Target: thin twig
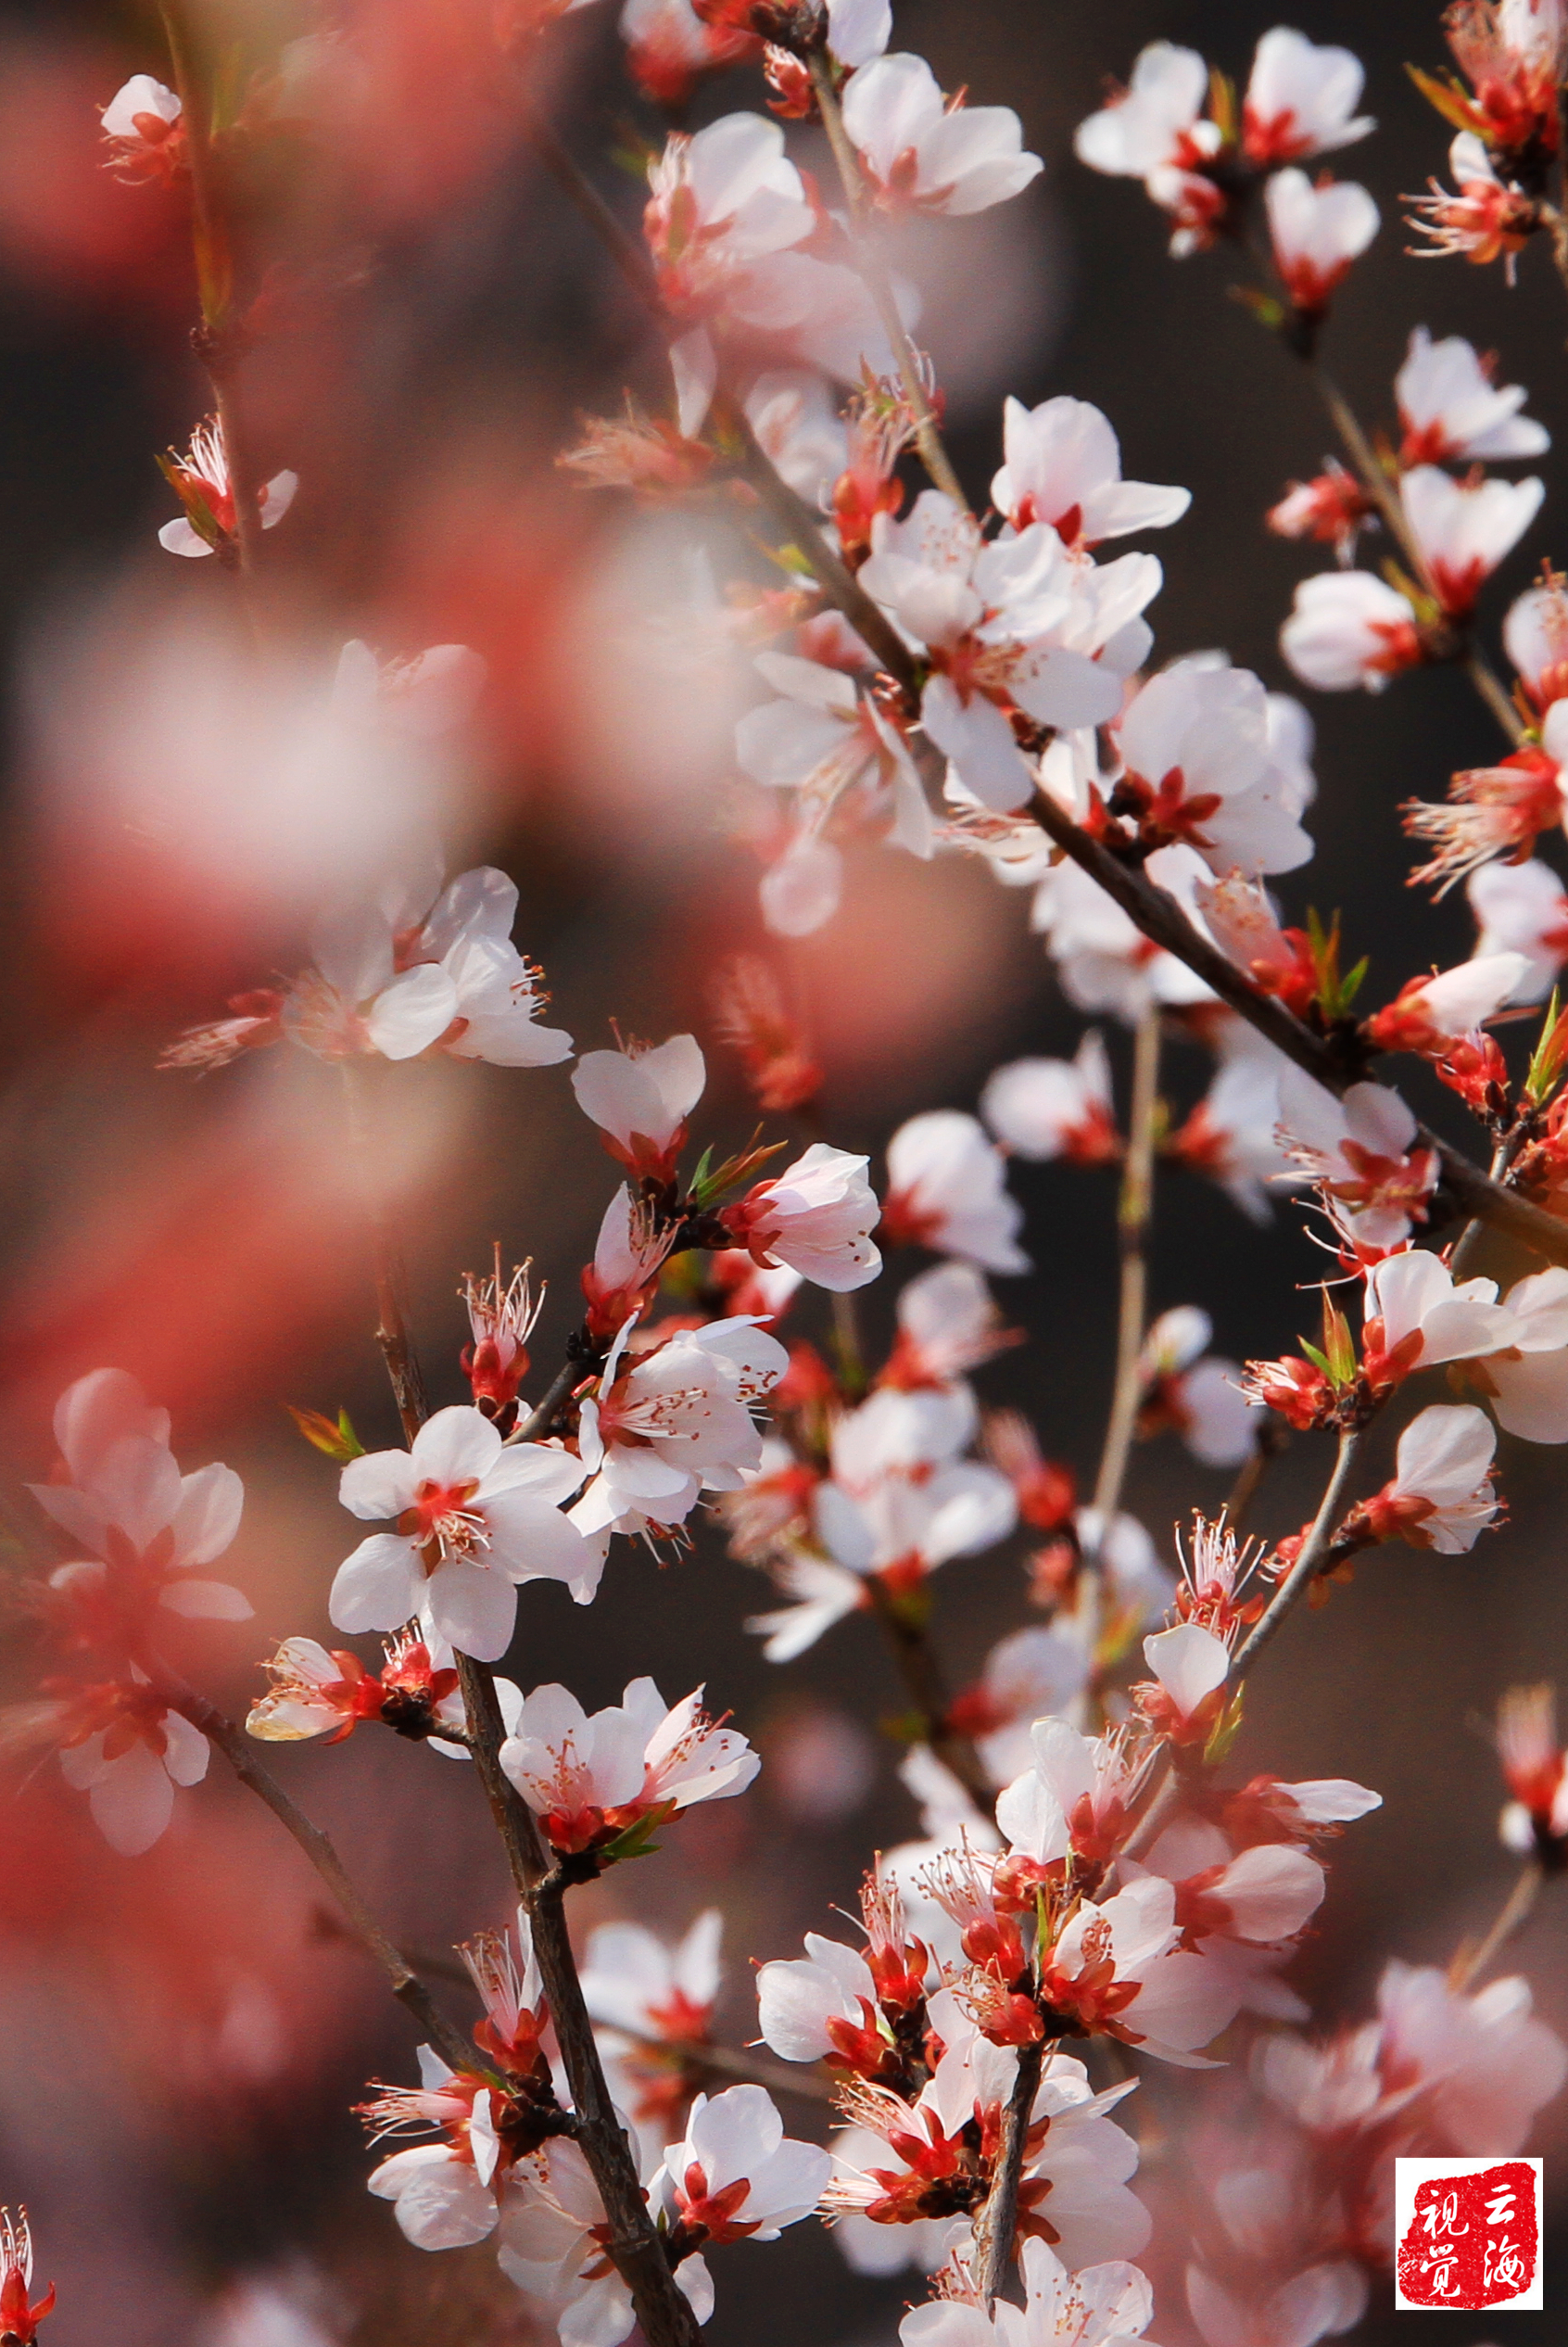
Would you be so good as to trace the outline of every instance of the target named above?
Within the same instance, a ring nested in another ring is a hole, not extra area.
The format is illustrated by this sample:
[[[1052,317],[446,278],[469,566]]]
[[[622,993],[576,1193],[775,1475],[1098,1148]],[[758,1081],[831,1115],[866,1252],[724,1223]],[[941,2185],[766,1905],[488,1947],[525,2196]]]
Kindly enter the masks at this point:
[[[1147,1273],[1146,1241],[1152,1214],[1161,1011],[1152,999],[1140,1013],[1136,1028],[1128,1147],[1123,1168],[1118,1213],[1120,1285],[1115,1385],[1094,1491],[1094,1506],[1108,1519],[1119,1504],[1142,1392],[1141,1363],[1146,1315]]]
[[[397,1238],[374,1170],[378,1161],[371,1122],[366,1072],[347,1059],[341,1063],[352,1153],[360,1176],[364,1210],[371,1231],[378,1316],[376,1335],[395,1399],[405,1440],[411,1444],[429,1413],[423,1374],[409,1338],[407,1314],[403,1300],[404,1275]]]
[[[1239,1688],[1309,1586],[1328,1554],[1346,1491],[1361,1443],[1361,1430],[1342,1431],[1331,1477],[1296,1563],[1278,1588],[1267,1610],[1232,1658],[1225,1684],[1232,1694]],[[1145,1804],[1136,1827],[1117,1857],[1137,1859],[1153,1845],[1180,1793],[1180,1782],[1170,1764],[1170,1747],[1161,1746],[1145,1789]]]
[[[1466,1994],[1531,1914],[1546,1876],[1538,1859],[1532,1858],[1525,1862],[1509,1896],[1488,1931],[1472,1949],[1461,1948],[1448,1971],[1448,1985],[1455,1993]]]
[[[830,64],[825,51],[814,50],[807,63],[823,123],[849,208],[854,265],[870,293],[893,354],[904,397],[915,421],[917,445],[929,477],[964,513],[971,511],[943,444],[917,357],[899,311],[893,286],[877,247],[870,206],[859,160],[846,130]]]
[[[1331,1545],[1347,1483],[1354,1468],[1362,1439],[1362,1429],[1347,1429],[1340,1434],[1334,1466],[1317,1513],[1294,1565],[1280,1584],[1265,1611],[1233,1657],[1227,1683],[1232,1689],[1240,1684],[1309,1590]]]
[[[579,1360],[568,1359],[558,1371],[539,1402],[505,1439],[508,1444],[529,1443],[549,1432],[560,1404],[581,1376],[588,1373],[585,1364]]]
[[[251,1740],[204,1695],[166,1668],[158,1669],[154,1684],[166,1702],[221,1751],[240,1782],[265,1803],[295,1840],[327,1887],[355,1937],[382,1967],[393,1994],[414,2017],[428,2038],[450,2066],[474,2072],[484,2066],[470,2040],[438,2010],[419,1975],[385,1932],[348,1875],[330,1838],[297,1806],[256,1756]]]
[[[212,150],[209,95],[194,63],[177,0],[161,0],[160,11],[170,52],[171,75],[180,102],[192,199],[193,240],[203,328],[193,340],[209,376],[225,454],[234,517],[234,547],[241,574],[255,572],[261,543],[260,484],[234,383],[234,355],[232,337],[233,257],[228,227],[220,200]]]
[[[988,2314],[1006,2279],[1017,2226],[1019,2190],[1031,2116],[1043,2066],[1044,2047],[1038,2043],[1019,2049],[1013,2088],[1004,2116],[991,2191],[975,2226],[974,2278]]]
[[[1271,1412],[1262,1412],[1249,1453],[1240,1468],[1225,1503],[1224,1516],[1228,1529],[1240,1534],[1271,1463],[1284,1448],[1283,1428]]]
[[[516,1895],[529,1911],[535,1953],[567,2077],[580,2142],[605,2212],[608,2254],[626,2283],[648,2347],[699,2347],[697,2324],[651,2221],[633,2150],[612,2102],[573,1955],[559,1871],[552,1868],[537,1821],[500,1768],[499,1751],[506,1731],[489,1666],[459,1651],[457,1663],[473,1761],[495,1819]],[[364,1166],[376,1251],[376,1289],[380,1313],[378,1338],[409,1441],[424,1417],[424,1380],[401,1302],[390,1225],[377,1200],[368,1161]],[[363,1122],[355,1130],[363,1155]],[[351,1111],[358,1098],[350,1085]]]
[[[994,1810],[995,1792],[969,1738],[953,1732],[946,1724],[951,1700],[927,1628],[913,1619],[874,1575],[866,1582],[872,1609],[881,1627],[890,1653],[899,1670],[918,1723],[918,1740],[923,1741],[963,1786],[984,1816]]]
[[[1221,1000],[1293,1061],[1338,1097],[1363,1075],[1360,1066],[1347,1063],[1343,1049],[1301,1023],[1275,996],[1259,994],[1246,975],[1197,931],[1177,901],[1089,835],[1047,793],[1038,793],[1027,810],[1028,815],[1123,908],[1146,938],[1168,950],[1203,979]],[[1568,1264],[1568,1225],[1491,1180],[1478,1166],[1423,1125],[1417,1124],[1417,1141],[1436,1153],[1446,1185],[1459,1206],[1554,1262]]]

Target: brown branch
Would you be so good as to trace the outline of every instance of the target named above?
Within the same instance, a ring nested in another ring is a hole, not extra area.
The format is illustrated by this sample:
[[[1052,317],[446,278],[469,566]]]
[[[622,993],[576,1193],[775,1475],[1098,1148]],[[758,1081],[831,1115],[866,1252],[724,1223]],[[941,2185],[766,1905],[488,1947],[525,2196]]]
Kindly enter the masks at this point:
[[[1225,1683],[1229,1694],[1239,1689],[1329,1556],[1344,1496],[1363,1437],[1359,1429],[1341,1432],[1334,1467],[1318,1509],[1295,1565],[1280,1585],[1264,1614],[1233,1656]],[[1160,1746],[1145,1787],[1145,1803],[1133,1832],[1118,1854],[1118,1859],[1139,1859],[1150,1848],[1179,1795],[1181,1782],[1170,1767],[1170,1746]]]
[[[234,514],[234,547],[241,574],[252,574],[257,567],[261,539],[260,483],[234,382],[235,357],[232,330],[233,260],[228,226],[220,198],[212,148],[209,95],[194,63],[178,0],[161,0],[160,11],[170,52],[171,76],[180,101],[192,198],[192,232],[202,324],[192,342],[209,374],[225,452]]]
[[[1330,1549],[1347,1488],[1363,1439],[1361,1429],[1341,1431],[1334,1465],[1319,1508],[1297,1557],[1265,1610],[1233,1656],[1227,1682],[1232,1689],[1241,1683],[1310,1587]]]
[[[849,208],[854,264],[871,296],[892,352],[906,402],[915,420],[917,446],[930,480],[964,513],[971,511],[944,447],[917,354],[900,312],[891,282],[874,242],[874,227],[859,159],[846,131],[832,70],[825,50],[817,49],[806,60],[819,111]]]
[[[1033,2106],[1043,2071],[1044,2049],[1041,2043],[1019,2049],[1015,2082],[1004,2117],[991,2192],[976,2224],[973,2277],[988,2314],[1005,2282],[1016,2234],[1019,2191]]]
[[[438,2010],[420,1976],[385,1932],[348,1875],[329,1837],[297,1806],[257,1757],[250,1739],[204,1695],[162,1667],[153,1682],[161,1697],[221,1751],[239,1781],[266,1804],[295,1840],[330,1892],[352,1934],[381,1967],[395,1996],[413,2016],[427,2037],[451,2067],[475,2072],[484,2066],[472,2042]]]
[[[1544,1881],[1544,1871],[1537,1858],[1527,1859],[1501,1909],[1482,1939],[1471,1948],[1461,1947],[1448,1970],[1448,1986],[1456,1993],[1466,1993],[1531,1915]]]
[[[1274,996],[1260,994],[1243,972],[1200,932],[1176,901],[1089,835],[1048,794],[1038,793],[1027,810],[1029,817],[1117,902],[1150,941],[1170,952],[1208,983],[1219,997],[1296,1064],[1337,1096],[1364,1073],[1358,1064],[1347,1064],[1344,1048],[1304,1025]],[[1466,1156],[1418,1123],[1418,1141],[1437,1154],[1446,1185],[1459,1206],[1552,1262],[1568,1264],[1568,1226],[1490,1179]]]
[[[1129,1144],[1124,1162],[1118,1213],[1120,1284],[1115,1387],[1094,1491],[1094,1506],[1108,1519],[1119,1504],[1142,1392],[1140,1369],[1146,1314],[1147,1272],[1146,1243],[1152,1213],[1160,1031],[1160,1008],[1152,1000],[1141,1013],[1135,1032],[1133,1077],[1129,1123]]]
[[[996,1795],[969,1738],[954,1733],[946,1724],[951,1700],[926,1627],[911,1618],[874,1574],[866,1582],[873,1608],[919,1725],[918,1741],[923,1741],[963,1786],[983,1815],[993,1813]]]

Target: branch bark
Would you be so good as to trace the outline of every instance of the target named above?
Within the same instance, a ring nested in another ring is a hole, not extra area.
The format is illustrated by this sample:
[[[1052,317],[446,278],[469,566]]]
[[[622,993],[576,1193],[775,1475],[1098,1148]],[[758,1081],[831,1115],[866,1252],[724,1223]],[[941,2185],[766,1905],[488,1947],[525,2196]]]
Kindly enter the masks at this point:
[[[1044,2046],[1038,2044],[1020,2049],[1013,2089],[1004,2119],[992,2189],[975,2227],[975,2280],[988,2314],[1006,2279],[1017,2223],[1018,2199],[1031,2113],[1043,2066]]]
[[[449,2066],[473,2072],[484,2066],[472,2041],[439,2011],[417,1973],[385,1932],[346,1871],[330,1838],[299,1808],[259,1759],[247,1736],[203,1694],[167,1670],[159,1669],[155,1683],[171,1708],[183,1717],[221,1751],[239,1781],[265,1803],[296,1841],[329,1891],[355,1937],[380,1966],[395,1997],[405,2006]]]
[[[234,514],[234,542],[240,572],[248,576],[256,570],[261,542],[260,481],[234,380],[235,360],[231,316],[234,264],[228,224],[222,208],[211,145],[209,95],[192,55],[179,0],[162,0],[160,10],[170,52],[171,75],[180,102],[191,189],[193,240],[202,325],[193,341],[209,377],[224,448]]]
[[[1150,941],[1167,949],[1202,978],[1220,999],[1298,1066],[1338,1097],[1363,1075],[1359,1066],[1347,1066],[1341,1049],[1300,1022],[1276,997],[1260,994],[1245,974],[1198,932],[1176,901],[1089,835],[1053,800],[1041,792],[1025,812],[1119,904]],[[1568,1265],[1568,1226],[1495,1182],[1463,1154],[1420,1123],[1416,1135],[1423,1146],[1436,1151],[1448,1190],[1466,1214],[1483,1220],[1551,1262]]]

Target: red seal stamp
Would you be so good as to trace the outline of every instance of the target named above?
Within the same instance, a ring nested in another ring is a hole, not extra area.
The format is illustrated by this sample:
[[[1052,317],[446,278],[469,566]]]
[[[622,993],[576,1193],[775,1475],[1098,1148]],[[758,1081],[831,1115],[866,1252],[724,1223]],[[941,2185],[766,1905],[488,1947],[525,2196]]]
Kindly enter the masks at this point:
[[[1397,2159],[1396,2165],[1396,2304],[1402,2309],[1497,2310],[1538,2308],[1543,2304],[1540,2263],[1541,2161],[1529,2159],[1485,2160]]]

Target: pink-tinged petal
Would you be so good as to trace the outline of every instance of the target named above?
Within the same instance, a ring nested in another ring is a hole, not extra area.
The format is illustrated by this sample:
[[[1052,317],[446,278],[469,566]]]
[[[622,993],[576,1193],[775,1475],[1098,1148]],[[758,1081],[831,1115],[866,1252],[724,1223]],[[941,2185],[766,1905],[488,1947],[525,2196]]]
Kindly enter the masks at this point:
[[[407,1452],[386,1451],[363,1455],[348,1463],[343,1470],[339,1486],[339,1503],[349,1512],[364,1520],[393,1519],[412,1505],[420,1476]]]
[[[377,996],[365,1023],[373,1047],[391,1061],[414,1057],[436,1042],[459,1013],[458,991],[448,973],[438,964],[423,964],[398,974]]]
[[[1222,1684],[1229,1670],[1229,1654],[1224,1643],[1210,1630],[1190,1621],[1144,1638],[1144,1653],[1149,1668],[1183,1719],[1190,1717],[1207,1697]]]
[[[215,1463],[183,1478],[181,1497],[171,1524],[174,1536],[174,1564],[176,1567],[210,1564],[227,1550],[237,1533],[244,1504],[244,1484],[237,1472]]]
[[[455,1558],[440,1565],[429,1579],[424,1599],[436,1629],[456,1648],[480,1661],[493,1662],[504,1656],[515,1628],[516,1600],[513,1585],[499,1571]]]
[[[158,533],[158,542],[169,552],[188,558],[199,558],[211,554],[215,550],[193,527],[185,516],[182,515],[161,526]]]
[[[254,1609],[250,1602],[238,1589],[223,1582],[199,1579],[184,1579],[166,1584],[159,1593],[159,1602],[170,1611],[185,1618],[239,1621],[252,1618]]]
[[[160,1759],[140,1741],[105,1766],[89,1791],[89,1805],[95,1822],[116,1853],[129,1857],[143,1854],[161,1837],[173,1812],[174,1786]]]
[[[588,1538],[555,1508],[525,1494],[503,1493],[485,1502],[486,1517],[492,1529],[494,1566],[517,1585],[542,1578],[564,1582],[583,1603],[597,1588],[607,1551],[606,1541]]]
[[[420,2146],[386,2163],[371,2180],[371,2190],[394,2201],[398,2227],[414,2246],[430,2251],[468,2247],[487,2239],[496,2226],[498,2212],[494,2194],[481,2183],[474,2168],[437,2146]],[[395,2179],[387,2176],[398,2159],[408,2163]],[[415,2154],[427,2151],[434,2155],[414,2165]]]
[[[389,1631],[399,1628],[418,1611],[426,1585],[416,1541],[395,1534],[378,1533],[367,1538],[337,1569],[329,1599],[329,1617],[335,1627],[351,1634],[375,1630]]]
[[[496,1494],[508,1491],[525,1492],[532,1499],[556,1507],[578,1490],[588,1471],[582,1459],[566,1451],[544,1443],[520,1443],[506,1447],[484,1477],[486,1506]],[[627,1194],[623,1190],[617,1197],[624,1199]]]
[[[104,1736],[99,1732],[80,1744],[62,1748],[59,1754],[61,1772],[65,1781],[73,1790],[86,1791],[99,1780],[107,1765],[103,1757]]]
[[[82,1544],[95,1551],[103,1547],[107,1521],[104,1509],[74,1486],[29,1484],[26,1488],[48,1516]]]
[[[938,674],[926,684],[922,699],[922,727],[930,740],[951,761],[964,785],[993,810],[1005,812],[1020,807],[1033,794],[1034,778],[1016,742],[1008,718],[994,704],[977,694],[965,704],[945,675]]]
[[[127,1436],[111,1445],[97,1464],[88,1496],[103,1512],[108,1522],[119,1527],[138,1550],[144,1549],[171,1524],[181,1503],[182,1480],[177,1465],[167,1448],[143,1436]]]
[[[210,1757],[210,1748],[205,1735],[180,1713],[167,1712],[162,1723],[165,1744],[163,1766],[171,1779],[177,1784],[187,1786],[199,1782],[206,1775]]]
[[[501,1455],[502,1440],[494,1424],[471,1405],[454,1405],[439,1410],[421,1427],[411,1447],[411,1463],[415,1486],[426,1481],[449,1489],[470,1481],[484,1482]]]
[[[651,1073],[645,1073],[643,1063],[615,1050],[582,1054],[572,1073],[572,1085],[580,1109],[595,1123],[626,1147],[636,1132],[657,1143],[663,1143],[677,1120],[666,1120],[661,1097]]]
[[[263,528],[270,529],[282,520],[291,506],[298,488],[298,476],[291,470],[283,470],[264,484],[259,494],[259,511]]]
[[[53,1429],[57,1444],[74,1480],[82,1486],[90,1480],[98,1461],[111,1445],[126,1436],[139,1436],[166,1446],[171,1430],[169,1412],[149,1405],[138,1381],[122,1370],[107,1368],[95,1371],[76,1380],[58,1400],[54,1413]]]

